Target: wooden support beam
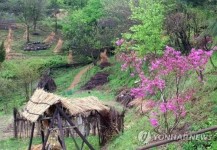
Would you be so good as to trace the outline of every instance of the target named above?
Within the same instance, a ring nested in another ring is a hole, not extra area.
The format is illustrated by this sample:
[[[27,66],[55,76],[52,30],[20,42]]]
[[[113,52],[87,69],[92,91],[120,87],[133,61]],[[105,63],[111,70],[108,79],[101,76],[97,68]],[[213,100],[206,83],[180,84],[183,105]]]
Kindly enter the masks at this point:
[[[45,139],[44,138],[44,134],[42,121],[40,121],[41,131],[42,144],[43,142],[44,144]]]
[[[76,126],[74,129],[77,133],[82,139],[89,148],[91,150],[95,150],[92,146],[86,139],[82,134]],[[56,105],[57,108],[61,115],[68,121],[71,126],[75,126],[75,125],[70,119],[58,105]]]
[[[58,122],[58,126],[60,133],[60,137],[61,145],[63,149],[64,150],[66,150],[66,146],[64,140],[64,135],[62,125],[62,121],[60,117],[59,110],[57,116]]]
[[[42,150],[45,150],[46,144],[48,140],[51,130],[49,130],[53,127],[55,119],[57,116],[57,109],[56,109],[53,115],[53,119],[52,119],[50,124],[49,127],[49,128],[46,135],[43,145]]]
[[[17,138],[18,137],[17,128],[17,109],[15,108],[13,109],[14,123],[14,138]]]
[[[31,150],[32,142],[34,134],[35,123],[33,121],[32,125],[31,134],[29,145],[29,146],[28,150]]]

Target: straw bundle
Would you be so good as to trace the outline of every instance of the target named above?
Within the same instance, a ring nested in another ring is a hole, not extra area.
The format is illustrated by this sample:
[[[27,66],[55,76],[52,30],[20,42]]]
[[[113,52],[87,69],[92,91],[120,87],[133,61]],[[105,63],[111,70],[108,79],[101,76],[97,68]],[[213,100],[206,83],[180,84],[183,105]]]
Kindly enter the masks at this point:
[[[47,43],[49,44],[52,43],[55,39],[56,34],[54,32],[50,32],[52,33],[42,42]]]
[[[108,62],[107,49],[105,49],[103,53],[102,51],[100,54],[100,63],[103,63]]]
[[[68,63],[69,64],[73,64],[73,57],[72,50],[70,50],[68,56],[68,61],[67,59]]]
[[[55,48],[54,49],[54,53],[61,53],[61,51],[63,44],[63,40],[60,38],[58,41],[58,42]]]
[[[39,145],[33,145],[31,149],[32,150],[41,150],[42,148],[42,144],[37,144]]]
[[[6,40],[4,44],[6,52],[7,53],[9,53],[11,50],[11,45],[13,36],[13,32],[11,28],[9,28],[8,35]]]
[[[87,111],[96,110],[100,112],[101,111],[105,110],[109,110],[109,108],[101,103],[98,99],[98,98],[91,96],[83,98],[69,99],[62,99],[61,102],[62,104],[66,109],[67,107],[71,115],[81,114],[87,112]]]
[[[36,91],[30,99],[27,104],[22,113],[23,117],[24,117],[28,120],[32,122],[36,122],[38,120],[39,116],[43,114],[50,106],[55,104],[59,102],[60,101],[60,97],[55,95],[51,93],[48,93],[43,90],[39,89],[40,90],[36,90]]]

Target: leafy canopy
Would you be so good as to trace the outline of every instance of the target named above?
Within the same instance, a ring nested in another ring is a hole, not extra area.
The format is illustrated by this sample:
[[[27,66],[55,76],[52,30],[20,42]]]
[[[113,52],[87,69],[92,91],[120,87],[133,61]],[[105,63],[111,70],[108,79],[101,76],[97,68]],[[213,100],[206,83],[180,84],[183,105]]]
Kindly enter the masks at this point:
[[[131,19],[135,20],[138,23],[130,28],[131,33],[126,33],[124,34],[124,38],[128,40],[135,41],[135,44],[133,45],[133,49],[138,51],[140,54],[144,54],[148,52],[153,52],[157,53],[158,52],[164,47],[166,42],[166,38],[163,35],[163,28],[164,16],[165,10],[163,4],[158,0],[149,0],[143,1],[141,0],[136,3],[132,1],[131,1],[130,5],[131,5],[132,14]]]
[[[97,26],[97,22],[100,17],[103,16],[103,8],[100,0],[89,0],[86,6],[81,9],[76,10],[72,11],[71,15],[68,19],[68,23],[64,25],[64,31],[68,39],[69,39],[73,42],[70,43],[75,46],[82,47],[94,47],[100,44],[98,43],[97,38],[97,29],[96,31]]]

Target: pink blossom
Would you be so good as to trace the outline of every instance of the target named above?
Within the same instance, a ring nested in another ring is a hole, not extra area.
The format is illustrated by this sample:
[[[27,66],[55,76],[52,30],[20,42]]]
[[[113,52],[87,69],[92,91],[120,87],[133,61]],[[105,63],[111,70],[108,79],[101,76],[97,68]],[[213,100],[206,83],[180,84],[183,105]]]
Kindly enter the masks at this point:
[[[130,76],[133,77],[136,75],[133,73],[131,73]]]
[[[164,102],[160,104],[160,111],[164,113],[167,111],[166,102],[165,104]]]
[[[115,42],[115,43],[117,46],[121,46],[124,42],[124,39],[120,39]]]
[[[147,100],[147,106],[151,108],[152,108],[156,105],[155,101],[151,100]]]
[[[177,108],[173,103],[172,101],[168,101],[166,105],[167,109],[172,111],[176,111],[177,109]]]
[[[131,76],[137,75],[140,80],[139,86],[131,89],[131,94],[137,98],[143,98],[148,99],[152,96],[160,97],[160,100],[165,100],[162,102],[150,103],[151,106],[155,106],[157,110],[158,115],[152,115],[150,121],[152,126],[155,127],[159,125],[157,118],[161,115],[166,112],[171,113],[177,117],[177,115],[184,117],[186,113],[185,107],[186,103],[192,99],[195,90],[189,89],[186,90],[180,89],[178,93],[175,92],[170,94],[166,90],[168,85],[171,85],[171,81],[175,81],[172,85],[176,85],[178,81],[182,81],[181,79],[190,73],[198,71],[202,74],[205,69],[206,65],[213,53],[213,51],[205,51],[201,49],[192,49],[188,56],[182,55],[180,51],[176,51],[174,48],[167,46],[162,56],[151,61],[149,67],[148,66],[150,76],[147,76],[143,69],[144,63],[147,59],[138,57],[134,51],[127,53],[123,53],[121,56],[121,60],[124,62],[122,66],[122,70],[129,68],[133,69],[133,73]],[[173,77],[169,80],[168,77]],[[152,109],[155,111],[156,109]]]
[[[156,118],[152,118],[151,117],[150,122],[153,127],[157,127],[159,124],[157,119]]]
[[[186,112],[187,111],[183,110],[180,115],[181,117],[185,117],[186,116]]]

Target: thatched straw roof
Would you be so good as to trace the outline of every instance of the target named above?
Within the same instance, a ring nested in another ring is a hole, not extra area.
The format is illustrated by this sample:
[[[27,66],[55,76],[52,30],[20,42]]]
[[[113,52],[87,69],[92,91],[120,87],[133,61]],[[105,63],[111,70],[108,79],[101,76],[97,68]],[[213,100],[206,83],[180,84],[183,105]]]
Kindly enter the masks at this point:
[[[41,89],[37,89],[26,105],[23,112],[21,113],[23,117],[32,122],[36,122],[40,116],[42,116],[45,111],[53,105],[58,104],[56,103],[61,103],[62,107],[66,108],[70,113],[71,115],[75,115],[81,113],[85,113],[85,112],[94,110],[101,111],[105,111],[109,110],[109,108],[101,103],[98,99],[98,98],[92,96],[83,98],[72,98],[74,99],[64,98],[51,93],[45,92],[45,91]]]

